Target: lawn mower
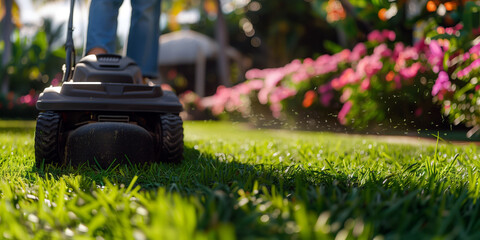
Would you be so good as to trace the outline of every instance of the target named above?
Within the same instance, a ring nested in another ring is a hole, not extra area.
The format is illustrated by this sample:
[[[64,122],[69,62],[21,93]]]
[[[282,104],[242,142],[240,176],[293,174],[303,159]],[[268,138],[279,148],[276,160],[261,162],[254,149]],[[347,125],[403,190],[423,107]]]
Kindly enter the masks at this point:
[[[37,119],[35,135],[35,157],[37,166],[48,164],[71,165],[94,164],[106,168],[118,163],[170,162],[177,163],[182,160],[183,150],[183,122],[179,115],[183,108],[177,96],[172,91],[165,91],[158,85],[150,86],[144,82],[140,68],[132,59],[114,54],[87,55],[76,63],[72,33],[73,33],[72,19],[75,0],[71,1],[66,44],[66,61],[63,69],[64,73],[61,86],[49,86],[40,95],[36,105],[40,112]]]

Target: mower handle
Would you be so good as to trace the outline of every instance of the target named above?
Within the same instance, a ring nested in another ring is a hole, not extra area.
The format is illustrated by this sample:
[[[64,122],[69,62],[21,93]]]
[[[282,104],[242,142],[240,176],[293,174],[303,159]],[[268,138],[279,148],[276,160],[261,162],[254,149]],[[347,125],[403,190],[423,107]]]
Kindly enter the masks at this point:
[[[66,62],[63,69],[64,73],[62,81],[65,82],[70,80],[73,76],[73,70],[76,64],[75,57],[75,49],[73,39],[73,16],[75,0],[71,0],[70,5],[70,11],[68,23],[67,36],[65,45],[66,55]]]

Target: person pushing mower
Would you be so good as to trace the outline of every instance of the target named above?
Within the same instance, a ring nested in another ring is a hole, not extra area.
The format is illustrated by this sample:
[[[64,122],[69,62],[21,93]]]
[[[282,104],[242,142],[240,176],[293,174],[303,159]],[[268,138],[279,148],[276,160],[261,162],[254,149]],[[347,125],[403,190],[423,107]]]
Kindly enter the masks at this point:
[[[161,0],[132,0],[131,5],[132,9],[130,26],[126,50],[126,56],[133,59],[140,67],[144,78],[155,79],[158,74],[158,61],[159,39],[160,34],[159,25],[161,9]],[[89,17],[87,33],[86,50],[87,54],[102,54],[115,52],[115,44],[118,21],[117,20],[120,6],[123,4],[123,0],[92,0],[89,9]]]
[[[118,11],[123,0],[92,0],[90,8],[86,47],[87,55],[76,64],[72,33],[74,0],[71,1],[66,47],[67,54],[62,86],[56,87],[48,87],[40,95],[36,105],[39,112],[35,135],[35,157],[37,166],[48,164],[96,164],[105,169],[115,163],[150,162],[180,162],[183,157],[183,122],[179,115],[183,108],[176,95],[170,91],[163,91],[159,85],[147,86],[143,78],[155,78],[157,74],[160,0],[133,0],[131,23],[127,46],[127,58],[114,54]]]

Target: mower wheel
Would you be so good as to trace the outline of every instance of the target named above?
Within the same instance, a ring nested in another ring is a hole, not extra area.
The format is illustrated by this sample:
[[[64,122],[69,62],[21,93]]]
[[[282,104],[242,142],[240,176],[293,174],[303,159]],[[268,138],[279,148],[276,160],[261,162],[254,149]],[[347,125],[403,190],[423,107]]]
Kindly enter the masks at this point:
[[[179,115],[168,113],[160,116],[161,132],[161,139],[159,142],[159,155],[157,159],[164,162],[173,163],[180,163],[183,159],[183,150],[184,146],[183,139],[183,122]]]
[[[39,113],[37,120],[36,126],[35,137],[35,154],[36,166],[40,167],[44,164],[60,163],[59,144],[59,131],[61,122],[61,118],[60,114],[52,111],[48,111]]]

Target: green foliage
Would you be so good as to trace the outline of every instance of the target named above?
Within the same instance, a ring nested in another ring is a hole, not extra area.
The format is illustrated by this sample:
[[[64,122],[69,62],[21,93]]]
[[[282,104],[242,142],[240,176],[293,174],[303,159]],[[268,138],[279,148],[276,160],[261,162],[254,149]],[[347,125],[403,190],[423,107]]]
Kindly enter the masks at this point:
[[[311,7],[310,3],[306,1],[299,1],[279,0],[275,1],[261,0],[252,1],[245,6],[234,10],[225,14],[228,30],[230,44],[241,52],[244,56],[249,57],[252,61],[252,65],[256,67],[277,67],[285,64],[295,58],[303,58],[310,57],[312,53],[319,53],[326,52],[322,44],[318,44],[326,40],[336,41],[335,31],[327,24],[323,18],[319,18],[315,11]],[[202,14],[199,22],[191,25],[190,29],[201,32],[213,37],[216,18],[206,13],[201,4],[209,1],[202,1],[199,8]],[[242,25],[246,23],[246,19],[251,24],[253,31],[245,31]],[[253,44],[256,41],[259,45]]]
[[[465,9],[463,13],[463,18],[464,26],[466,31],[469,32],[473,31],[474,29],[478,29],[480,26],[480,6],[479,6],[474,2],[467,2],[465,6]]]
[[[63,48],[52,49],[52,44],[59,38],[61,26],[55,29],[51,28],[51,20],[45,19],[45,28],[37,31],[32,38],[21,37],[19,31],[15,30],[12,43],[12,53],[10,62],[0,65],[0,76],[8,76],[10,83],[10,90],[20,95],[26,94],[32,89],[36,91],[41,90],[50,84],[55,75],[61,71],[60,67],[65,56]],[[0,50],[0,56],[3,55],[3,46]],[[6,79],[2,77],[2,81]]]
[[[90,239],[101,237],[108,239],[129,238],[146,239],[233,239],[237,238],[294,239],[333,239],[341,237],[348,239],[371,239],[375,237],[407,239],[425,239],[478,238],[480,229],[479,184],[480,176],[477,172],[479,148],[475,146],[455,146],[440,142],[406,139],[407,144],[391,143],[371,137],[361,137],[302,132],[248,130],[236,124],[199,122],[186,122],[185,127],[186,141],[185,162],[179,165],[160,164],[121,166],[107,170],[86,166],[78,168],[49,166],[45,169],[34,169],[33,136],[33,122],[6,122],[0,123],[0,194],[0,230],[2,238],[21,239],[38,238],[61,239],[69,238]]]
[[[53,47],[61,37],[62,26],[53,27],[51,19],[43,19],[43,28],[38,30],[32,37],[21,37],[18,29],[14,31],[12,38],[11,53],[11,57],[10,61],[4,64],[0,64],[0,85],[5,81],[9,81],[8,89],[1,89],[7,91],[6,95],[0,94],[0,116],[4,119],[16,119],[20,118],[27,119],[34,119],[37,113],[34,107],[39,93],[46,87],[52,84],[57,85],[61,79],[61,67],[64,61],[65,53],[63,47]],[[0,59],[4,53],[4,42],[0,40]]]

